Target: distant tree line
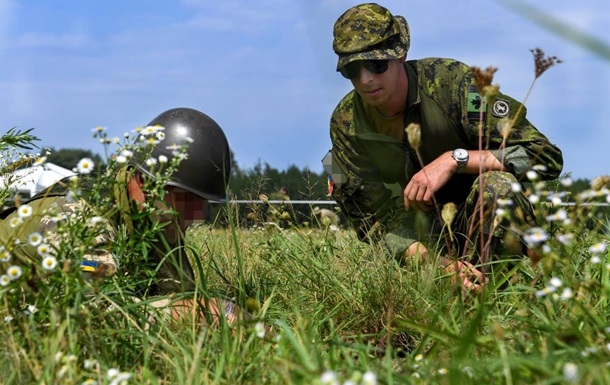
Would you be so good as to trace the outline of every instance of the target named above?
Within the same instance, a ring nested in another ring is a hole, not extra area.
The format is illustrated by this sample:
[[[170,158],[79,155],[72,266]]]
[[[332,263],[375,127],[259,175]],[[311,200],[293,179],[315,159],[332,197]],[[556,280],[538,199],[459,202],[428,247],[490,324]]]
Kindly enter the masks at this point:
[[[278,192],[283,188],[287,191],[287,197],[291,200],[332,200],[328,195],[328,183],[326,174],[322,171],[318,173],[307,168],[302,169],[293,164],[285,170],[280,170],[273,167],[268,163],[260,161],[252,168],[243,168],[238,164],[235,154],[231,151],[231,173],[228,188],[228,199],[233,200],[259,200],[263,194],[270,200],[285,199],[286,197]],[[216,204],[212,205],[208,219],[224,223],[229,221],[228,212],[232,212],[234,216],[233,220],[248,225],[269,220],[271,215],[278,212],[288,212],[289,218],[282,219],[283,223],[300,224],[305,221],[310,222],[315,220],[312,216],[312,205],[278,205],[279,210],[264,204],[255,203],[240,205],[234,205],[228,210],[228,205]],[[72,170],[81,158],[90,157],[97,165],[104,166],[102,157],[88,150],[69,148],[56,150],[51,148],[47,161]],[[592,183],[587,179],[575,179],[570,186],[558,185],[553,189],[569,192],[573,196],[589,188]],[[570,174],[561,176],[567,178]]]

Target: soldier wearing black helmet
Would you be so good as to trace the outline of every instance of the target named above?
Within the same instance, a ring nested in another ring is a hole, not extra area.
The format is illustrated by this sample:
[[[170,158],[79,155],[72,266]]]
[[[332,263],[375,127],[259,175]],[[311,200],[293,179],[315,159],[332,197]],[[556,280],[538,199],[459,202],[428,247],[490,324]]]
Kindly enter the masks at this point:
[[[86,216],[86,212],[95,208],[90,204],[67,194],[68,181],[60,182],[22,205],[0,214],[0,246],[4,252],[9,250],[15,265],[38,264],[47,257],[60,259],[59,252],[67,241],[65,234],[61,232],[62,221],[78,221],[82,218],[95,218],[104,224],[101,231],[94,232],[95,246],[87,248],[82,258],[81,268],[86,278],[102,278],[120,272],[132,273],[140,266],[129,266],[133,261],[126,261],[112,249],[112,240],[124,231],[129,238],[151,228],[151,223],[162,229],[162,237],[151,237],[150,243],[140,242],[143,258],[156,272],[148,287],[135,288],[142,295],[161,295],[152,305],[164,309],[175,318],[196,309],[209,309],[214,317],[224,313],[231,322],[237,314],[234,304],[217,299],[197,303],[190,297],[175,298],[172,293],[193,293],[197,287],[201,263],[185,250],[184,233],[189,225],[195,221],[204,219],[209,200],[223,200],[230,171],[230,153],[227,140],[221,128],[208,116],[191,108],[175,108],[162,113],[150,122],[146,129],[164,138],[153,145],[133,154],[129,162],[118,168],[109,196],[113,197],[109,210]],[[175,165],[175,170],[162,186],[156,186],[159,168],[157,162]],[[28,241],[33,233],[40,239],[35,242]],[[165,191],[153,191],[156,187]]]

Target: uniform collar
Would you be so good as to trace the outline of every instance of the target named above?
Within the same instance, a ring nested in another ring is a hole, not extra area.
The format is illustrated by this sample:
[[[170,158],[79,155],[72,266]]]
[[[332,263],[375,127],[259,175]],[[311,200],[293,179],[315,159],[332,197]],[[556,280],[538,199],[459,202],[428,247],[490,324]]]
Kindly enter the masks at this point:
[[[418,75],[416,65],[416,59],[411,61],[405,61],[404,65],[407,75],[408,80],[407,109],[408,110],[413,106],[420,103],[420,98],[418,82]]]

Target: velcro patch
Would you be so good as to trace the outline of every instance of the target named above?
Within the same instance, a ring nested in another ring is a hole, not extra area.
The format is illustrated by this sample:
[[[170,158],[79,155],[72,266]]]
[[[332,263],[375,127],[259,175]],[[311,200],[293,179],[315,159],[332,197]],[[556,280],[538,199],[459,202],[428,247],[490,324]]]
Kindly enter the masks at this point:
[[[484,121],[486,116],[486,104],[485,100],[477,91],[476,86],[470,85],[468,94],[467,117],[469,121]]]
[[[497,99],[492,106],[492,112],[491,110],[492,115],[501,118],[508,116],[510,112],[510,102],[506,100],[502,99]]]

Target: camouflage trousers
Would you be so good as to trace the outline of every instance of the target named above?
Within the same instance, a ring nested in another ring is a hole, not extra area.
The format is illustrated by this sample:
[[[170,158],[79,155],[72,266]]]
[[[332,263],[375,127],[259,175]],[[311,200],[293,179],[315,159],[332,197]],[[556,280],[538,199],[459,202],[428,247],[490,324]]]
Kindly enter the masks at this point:
[[[419,240],[430,250],[436,249],[439,253],[450,254],[456,257],[466,257],[474,263],[486,260],[480,256],[497,256],[504,253],[520,254],[524,251],[522,241],[514,230],[534,222],[534,208],[520,188],[521,185],[511,173],[496,171],[491,171],[482,174],[475,180],[465,201],[456,203],[457,209],[450,232],[439,215],[443,207],[425,212],[417,212],[407,216],[403,216],[403,220],[415,223],[418,228]],[[400,260],[413,241],[413,234],[414,223],[409,223],[403,222],[381,236],[380,243],[387,253]]]

